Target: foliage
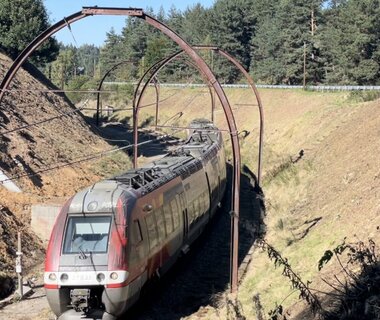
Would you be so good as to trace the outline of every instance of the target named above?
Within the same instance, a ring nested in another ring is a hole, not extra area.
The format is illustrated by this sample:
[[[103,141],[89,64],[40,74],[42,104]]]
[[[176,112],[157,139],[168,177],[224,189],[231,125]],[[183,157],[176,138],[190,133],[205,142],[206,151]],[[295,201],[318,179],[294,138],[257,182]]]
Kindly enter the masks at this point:
[[[357,102],[363,102],[374,101],[378,99],[380,99],[380,91],[351,91],[350,94],[349,98],[354,101]]]
[[[0,0],[0,47],[13,58],[17,57],[21,52],[36,36],[49,27],[48,16],[44,7],[42,0]],[[47,62],[54,60],[58,53],[59,48],[57,42],[54,38],[50,38],[36,51],[32,57],[32,61],[38,65],[42,65]]]
[[[235,56],[243,66],[249,69],[251,58],[251,40],[254,34],[255,20],[252,9],[253,0],[240,0],[236,1],[222,0],[218,0],[214,5],[211,12],[210,27],[212,41],[218,46]],[[215,65],[218,76],[222,82],[230,83],[238,80],[240,73],[228,63],[224,61]]]
[[[61,49],[57,58],[49,67],[50,68],[49,77],[53,83],[59,87],[59,88],[63,89],[70,79],[75,78],[77,71],[77,61],[76,48],[70,45],[69,47]]]
[[[116,34],[113,28],[106,35],[106,40],[104,46],[100,50],[100,71],[101,77],[116,64],[123,60],[122,53],[122,37]],[[109,80],[115,80],[115,76],[110,74]]]
[[[326,79],[329,83],[360,84],[374,84],[379,83],[380,75],[380,4],[378,0],[368,0],[360,1],[346,0],[344,1],[339,1],[325,11],[326,23],[322,28],[321,37],[321,49],[327,57],[325,65]]]
[[[340,279],[336,274],[334,277],[334,282],[328,281],[323,279],[325,283],[329,285],[333,291],[325,294],[329,300],[329,305],[336,305],[335,309],[331,310],[325,315],[325,319],[331,320],[348,319],[353,319],[352,314],[357,319],[379,319],[380,315],[379,308],[380,302],[378,297],[380,293],[379,288],[380,271],[379,258],[379,252],[375,242],[369,238],[367,244],[360,240],[353,243],[347,243],[346,239],[333,250],[327,250],[318,263],[318,268],[320,269],[335,256],[341,268],[344,279]],[[343,253],[346,253],[346,263],[342,263]]]
[[[81,92],[74,92],[77,91],[94,90],[98,84],[94,81],[93,81],[91,77],[84,75],[80,75],[68,81],[66,89],[70,91],[67,94],[68,98],[74,103],[78,103],[82,100],[84,100],[84,94]]]
[[[155,14],[152,9],[145,9],[146,13],[155,17],[169,26],[191,44],[202,44],[218,46],[230,53],[252,74],[257,82],[272,84],[302,84],[305,78],[306,84],[380,84],[380,5],[378,0],[336,0],[332,1],[322,0],[254,0],[217,0],[209,9],[198,3],[180,11],[173,5],[167,14],[162,8]],[[57,59],[46,68],[50,77],[57,86],[63,88],[77,76],[85,75],[93,80],[99,79],[117,64],[123,62],[108,75],[107,81],[136,82],[151,65],[179,49],[178,45],[160,32],[137,17],[128,17],[121,33],[117,34],[113,28],[107,33],[104,45],[98,48],[92,45],[85,45],[78,47],[60,45],[60,52],[57,57],[56,41],[50,39],[36,55],[34,59],[42,62]],[[0,0],[0,44],[13,56],[17,55],[33,37],[49,25],[41,0],[18,1]],[[159,72],[159,80],[163,82],[199,82],[204,81],[198,71],[194,72],[194,67],[181,60],[174,60]],[[241,78],[239,71],[223,57],[210,51],[199,51],[200,55],[214,71],[218,79],[223,83],[239,82]]]
[[[246,318],[243,313],[242,305],[239,300],[235,298],[234,300],[231,299],[227,297],[226,301],[227,311],[227,320],[246,320]]]
[[[323,310],[319,300],[311,291],[309,287],[310,283],[308,280],[305,284],[298,274],[294,272],[291,266],[286,258],[282,257],[280,253],[276,249],[263,239],[259,239],[257,242],[258,247],[262,248],[267,254],[270,260],[274,262],[275,267],[282,267],[283,269],[282,274],[290,280],[293,288],[299,291],[299,297],[303,299],[310,305],[313,312],[315,313],[319,312],[323,312]],[[282,306],[280,305],[276,306],[275,310],[270,312],[271,319],[277,319],[277,315],[282,315]]]

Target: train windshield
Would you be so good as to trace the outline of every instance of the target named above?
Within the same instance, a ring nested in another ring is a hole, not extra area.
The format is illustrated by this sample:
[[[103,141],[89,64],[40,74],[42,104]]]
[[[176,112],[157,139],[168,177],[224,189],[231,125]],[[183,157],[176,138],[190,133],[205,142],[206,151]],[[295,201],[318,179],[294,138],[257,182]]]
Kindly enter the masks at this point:
[[[70,217],[66,229],[63,254],[92,252],[93,253],[106,253],[108,249],[108,243],[111,221],[111,217],[99,216],[95,217]]]

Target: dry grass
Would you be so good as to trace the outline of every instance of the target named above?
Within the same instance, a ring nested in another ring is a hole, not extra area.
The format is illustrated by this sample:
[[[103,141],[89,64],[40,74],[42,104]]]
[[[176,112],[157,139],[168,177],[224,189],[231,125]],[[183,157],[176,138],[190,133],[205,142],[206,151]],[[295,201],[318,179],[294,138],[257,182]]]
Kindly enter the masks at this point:
[[[318,261],[326,249],[336,246],[346,236],[351,237],[355,234],[364,239],[369,236],[379,240],[380,234],[375,227],[380,225],[380,162],[379,155],[380,101],[363,102],[351,98],[349,93],[327,93],[268,90],[260,90],[265,110],[264,187],[267,210],[267,241],[278,249],[304,281],[312,280],[314,289],[323,287],[317,267]],[[252,297],[259,292],[265,315],[278,304],[289,306],[298,301],[298,293],[291,289],[290,284],[273,265],[264,253],[256,251],[247,275],[240,288],[239,296],[247,319],[254,319],[256,312],[253,306]],[[252,133],[240,143],[243,160],[255,172],[257,167],[258,119],[257,107],[240,105],[255,102],[250,91],[242,89],[225,89],[233,110],[239,130],[248,130]],[[201,89],[187,89],[177,90],[161,88],[161,99],[169,98],[161,104],[159,122],[163,123],[177,112],[183,111],[185,115],[173,124],[181,126],[193,118],[210,116],[208,93]],[[205,318],[214,319],[225,317],[225,309],[211,310],[204,311]],[[217,125],[223,129],[227,129],[220,107],[217,103],[215,116]],[[154,107],[144,109],[140,120],[154,115]],[[149,92],[144,101],[145,105],[154,101],[154,94]],[[289,318],[296,318],[300,310],[292,307]],[[324,272],[332,274],[339,269],[333,264]],[[302,149],[305,155],[296,163],[292,163]],[[123,118],[129,115],[118,115]]]

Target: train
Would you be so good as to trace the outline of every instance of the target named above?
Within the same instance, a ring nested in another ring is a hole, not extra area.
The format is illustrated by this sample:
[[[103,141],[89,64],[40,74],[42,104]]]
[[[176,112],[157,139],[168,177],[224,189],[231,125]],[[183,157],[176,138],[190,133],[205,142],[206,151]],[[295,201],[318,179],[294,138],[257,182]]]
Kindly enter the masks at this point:
[[[53,312],[60,320],[73,319],[96,319],[113,320],[121,316],[138,300],[144,287],[152,280],[160,277],[167,272],[180,256],[188,252],[191,244],[198,238],[220,205],[226,188],[226,158],[222,135],[213,123],[205,119],[196,119],[190,122],[186,141],[158,160],[97,183],[77,193],[65,203],[56,219],[47,248],[44,277],[44,285],[48,302]]]

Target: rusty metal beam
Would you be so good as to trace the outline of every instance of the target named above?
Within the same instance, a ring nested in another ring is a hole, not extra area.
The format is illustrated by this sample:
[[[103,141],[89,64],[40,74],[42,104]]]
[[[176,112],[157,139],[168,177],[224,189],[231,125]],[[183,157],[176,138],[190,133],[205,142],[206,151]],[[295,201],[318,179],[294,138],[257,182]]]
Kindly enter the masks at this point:
[[[178,57],[183,55],[185,51],[181,50],[182,51],[178,51],[164,59],[160,60],[147,69],[146,71],[140,79],[138,83],[134,93],[133,106],[134,110],[133,117],[133,140],[134,138],[133,147],[133,164],[134,168],[137,168],[138,142],[138,117],[139,111],[141,107],[142,99],[148,86],[155,78],[159,72],[164,67],[169,63]],[[208,86],[210,93],[212,108],[212,118],[213,120],[214,104],[215,106],[213,92],[209,83]],[[200,71],[203,78],[205,78],[205,76],[195,63],[189,61],[185,62],[197,68]],[[144,79],[149,73],[150,75],[143,86],[140,92],[139,89]],[[156,105],[156,125],[157,127],[158,111],[158,102]]]
[[[213,87],[220,101],[224,111],[229,129],[232,144],[233,164],[232,199],[231,221],[232,249],[232,254],[231,263],[232,267],[231,276],[231,292],[237,292],[238,286],[238,231],[240,195],[240,170],[241,164],[239,140],[237,134],[237,129],[235,119],[228,100],[222,87],[208,65],[188,43],[172,30],[149,15],[145,15],[141,17],[149,24],[161,31],[168,36],[180,46],[199,67],[205,75],[209,82]]]
[[[3,89],[7,89],[15,74],[25,60],[29,57],[31,53],[41,45],[43,41],[64,27],[65,25],[91,15],[122,15],[135,16],[145,20],[150,25],[159,30],[170,38],[180,46],[200,69],[214,89],[220,101],[224,111],[229,129],[232,144],[233,164],[232,198],[231,219],[231,233],[233,241],[231,247],[232,251],[231,266],[231,292],[236,293],[238,286],[238,223],[239,219],[240,187],[240,169],[241,165],[239,139],[238,140],[237,129],[233,113],[231,107],[223,89],[208,65],[188,43],[172,30],[168,27],[154,18],[144,13],[142,9],[126,8],[112,8],[84,7],[82,11],[74,14],[53,25],[34,39],[13,63],[0,85],[0,104],[4,93]]]
[[[159,83],[156,77],[154,78],[153,78],[155,89],[156,96],[155,113],[155,125],[157,131],[158,120],[159,102]]]
[[[262,166],[262,160],[264,140],[264,112],[262,102],[254,81],[248,72],[232,55],[216,46],[197,45],[192,47],[197,50],[211,50],[221,55],[234,64],[245,77],[251,88],[257,100],[257,105],[259,113],[259,146],[258,157],[257,180],[258,185],[261,186]],[[184,54],[183,49],[159,61],[148,69],[144,75],[140,80],[138,87],[141,85],[141,82],[145,76],[153,70],[155,70],[148,79],[146,85],[156,76],[161,69],[173,60],[178,58]],[[213,92],[210,90],[212,107],[211,118],[214,122],[214,114],[215,102]],[[147,86],[144,86],[140,94],[138,102],[136,106],[137,107],[136,116],[136,121],[138,121],[138,115],[140,100],[144,93]],[[135,149],[133,155],[137,154],[137,146],[138,140],[134,141]],[[156,107],[156,123],[158,113]],[[137,161],[134,155],[134,162]],[[137,88],[135,92],[137,95]],[[136,125],[136,131],[137,129],[137,123]]]
[[[133,62],[130,60],[125,60],[127,61],[122,61],[116,64],[109,69],[104,75],[100,81],[98,86],[97,93],[97,103],[96,112],[97,110],[96,117],[96,125],[99,126],[100,118],[100,95],[103,83],[109,74],[116,69],[121,65]]]
[[[87,15],[114,15],[129,16],[133,16],[140,17],[144,15],[144,13],[143,9],[139,8],[128,8],[106,7],[98,7],[94,6],[96,7],[82,7],[82,12],[86,14]]]
[[[242,72],[249,84],[256,98],[258,105],[259,116],[260,120],[259,127],[259,148],[258,157],[257,182],[260,187],[262,172],[262,160],[263,150],[264,140],[263,142],[264,136],[264,112],[262,102],[259,94],[257,88],[253,79],[245,68],[231,55],[227,52],[215,46],[194,46],[195,49],[204,50],[212,50],[215,52],[220,54],[226,58],[238,68]]]

